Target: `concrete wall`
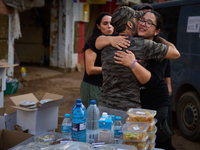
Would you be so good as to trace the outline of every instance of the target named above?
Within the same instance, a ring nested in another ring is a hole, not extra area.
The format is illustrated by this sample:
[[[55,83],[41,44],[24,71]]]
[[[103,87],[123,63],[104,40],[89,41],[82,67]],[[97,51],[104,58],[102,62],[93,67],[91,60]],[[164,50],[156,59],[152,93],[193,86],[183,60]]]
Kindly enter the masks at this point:
[[[50,30],[50,67],[55,68],[59,70],[63,70],[65,72],[70,72],[74,70],[76,66],[77,62],[77,53],[74,53],[73,49],[74,45],[74,28],[75,22],[77,18],[75,10],[77,11],[76,6],[77,5],[72,2],[74,1],[57,0],[53,0],[52,3],[51,9]]]

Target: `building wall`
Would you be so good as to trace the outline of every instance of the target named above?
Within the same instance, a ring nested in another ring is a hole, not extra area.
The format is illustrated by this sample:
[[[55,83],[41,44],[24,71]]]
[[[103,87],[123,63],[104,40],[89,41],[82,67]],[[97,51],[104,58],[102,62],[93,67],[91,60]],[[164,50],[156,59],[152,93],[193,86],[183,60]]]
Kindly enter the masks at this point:
[[[51,12],[50,27],[50,67],[55,68],[59,70],[61,70],[65,72],[69,72],[73,69],[75,68],[75,64],[77,64],[77,54],[74,54],[73,50],[74,38],[74,20],[75,18],[73,13],[73,9],[74,5],[73,6],[73,1],[59,0],[52,0]]]
[[[57,62],[58,54],[57,56],[58,46],[58,26],[59,10],[59,1],[53,0],[51,6],[50,23],[50,66],[55,67],[59,66],[58,65],[58,60]]]
[[[82,12],[83,3],[76,1],[52,0],[50,26],[50,67],[55,68],[59,70],[64,70],[64,72],[68,72],[73,71],[77,68],[79,69],[84,67],[84,56],[81,50],[89,37],[91,36],[93,29],[95,25],[95,21],[100,12],[104,12],[104,11],[108,12],[112,14],[116,8],[120,7],[116,5],[116,0],[114,0],[105,4],[90,4],[90,13],[89,22],[82,21],[82,17],[83,11]]]
[[[4,0],[0,0],[0,14],[10,14],[10,10],[11,8],[5,5],[6,4],[2,1]]]
[[[8,61],[8,40],[9,34],[8,36],[9,30],[9,20],[10,8],[5,5],[3,1],[4,0],[0,0],[0,59],[6,59],[4,60]]]
[[[44,47],[43,46],[43,26],[41,21],[40,20],[41,14],[37,15],[37,13],[39,13],[37,9],[33,8],[29,10],[25,10],[25,11],[20,13],[20,21],[22,37],[17,40],[15,40],[15,46],[16,52],[20,62],[23,63],[35,63],[39,64],[41,59],[42,59]]]

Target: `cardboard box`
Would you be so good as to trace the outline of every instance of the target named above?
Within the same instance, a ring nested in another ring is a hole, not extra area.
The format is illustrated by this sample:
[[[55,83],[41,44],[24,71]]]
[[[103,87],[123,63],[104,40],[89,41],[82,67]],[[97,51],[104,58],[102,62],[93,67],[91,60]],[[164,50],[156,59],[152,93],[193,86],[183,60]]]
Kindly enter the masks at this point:
[[[1,108],[0,109],[0,130],[2,129],[15,130],[14,127],[16,124],[16,120],[17,114],[16,112],[10,113],[9,114],[5,111],[9,108],[7,107],[3,107]],[[8,114],[4,116],[4,113],[6,113]]]
[[[30,94],[27,94],[11,97],[10,98],[16,106],[10,106],[17,109],[17,124],[21,126],[24,129],[28,129],[28,133],[34,134],[34,135],[51,130],[53,130],[57,128],[59,106],[64,100],[63,96],[55,94],[47,93],[46,92],[42,99],[42,100],[47,99],[52,99],[52,101],[50,101],[41,105],[39,108],[31,109],[19,106],[19,103],[23,101],[27,101],[29,100],[39,102],[39,101],[32,93],[28,93]]]
[[[14,131],[3,129],[4,130],[0,130],[0,150],[7,150],[12,147],[20,143],[29,138],[33,136],[34,135],[26,133],[15,131]]]

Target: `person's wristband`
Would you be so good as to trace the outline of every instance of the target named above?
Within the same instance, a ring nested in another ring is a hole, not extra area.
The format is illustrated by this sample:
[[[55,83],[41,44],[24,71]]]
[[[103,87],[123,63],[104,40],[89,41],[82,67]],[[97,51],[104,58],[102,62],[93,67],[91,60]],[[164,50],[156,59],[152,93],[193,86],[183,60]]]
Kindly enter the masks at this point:
[[[131,70],[133,66],[137,61],[137,60],[136,58],[130,66]]]

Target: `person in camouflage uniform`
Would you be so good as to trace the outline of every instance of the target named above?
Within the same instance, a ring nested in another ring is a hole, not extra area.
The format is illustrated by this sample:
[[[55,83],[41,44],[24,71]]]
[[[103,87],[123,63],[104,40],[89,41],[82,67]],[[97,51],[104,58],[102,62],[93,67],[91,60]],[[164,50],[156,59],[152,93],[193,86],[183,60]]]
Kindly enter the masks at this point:
[[[102,90],[101,95],[99,101],[99,107],[101,112],[106,111],[113,110],[108,113],[111,114],[118,115],[118,114],[122,115],[123,112],[130,108],[141,107],[140,96],[140,84],[130,68],[119,64],[115,63],[114,55],[118,50],[117,48],[110,45],[109,37],[104,36],[103,43],[99,41],[101,37],[97,37],[96,44],[97,49],[102,49],[105,45],[109,45],[104,48],[102,52],[102,58],[101,56],[102,64],[102,71],[103,79]],[[175,59],[179,57],[179,53],[176,48],[172,45],[166,45],[159,43],[154,42],[140,37],[135,37],[137,28],[137,17],[141,17],[141,14],[137,12],[137,13],[131,8],[126,6],[122,6],[116,10],[112,16],[111,23],[119,34],[123,36],[128,36],[127,40],[131,41],[128,49],[135,54],[137,60],[140,60],[140,64],[146,68],[147,62],[150,59],[154,59],[158,61],[162,61],[165,58],[171,59]],[[126,49],[122,47],[122,51],[126,51]],[[120,112],[115,114],[114,111]],[[113,109],[107,109],[111,107]]]

